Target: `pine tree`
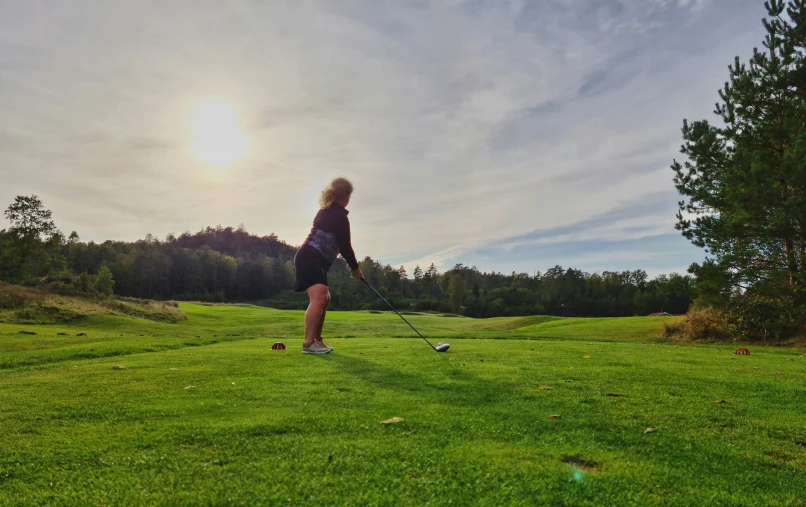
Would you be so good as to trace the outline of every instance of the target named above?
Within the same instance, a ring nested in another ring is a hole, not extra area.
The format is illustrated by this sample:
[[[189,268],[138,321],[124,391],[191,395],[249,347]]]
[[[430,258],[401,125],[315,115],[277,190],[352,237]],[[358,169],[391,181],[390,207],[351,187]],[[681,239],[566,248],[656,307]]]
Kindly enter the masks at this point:
[[[107,296],[111,296],[113,293],[115,284],[111,270],[104,264],[99,270],[95,278],[95,289],[100,295]]]
[[[465,301],[466,295],[466,284],[463,278],[457,274],[452,274],[448,285],[449,299],[450,304],[454,313],[459,313]]]
[[[430,284],[430,289],[433,296],[436,297],[438,292],[438,285],[439,273],[433,262],[427,270],[424,277]]]
[[[738,299],[775,304],[791,320],[805,301],[806,265],[806,68],[804,64],[806,41],[806,0],[774,0],[765,3],[770,17],[763,21],[767,34],[763,45],[766,51],[755,50],[748,64],[741,63],[738,57],[729,68],[730,80],[720,92],[721,101],[714,110],[721,120],[721,126],[711,125],[708,121],[684,122],[682,131],[684,142],[680,152],[688,158],[684,163],[674,162],[675,184],[682,197],[677,226],[687,238],[712,256],[704,266],[693,265],[691,271],[703,275],[719,272],[722,280],[742,295]],[[765,306],[770,321],[780,317]]]
[[[400,293],[405,296],[405,287],[407,279],[407,273],[404,266],[402,265],[398,268],[397,272],[400,279]]]

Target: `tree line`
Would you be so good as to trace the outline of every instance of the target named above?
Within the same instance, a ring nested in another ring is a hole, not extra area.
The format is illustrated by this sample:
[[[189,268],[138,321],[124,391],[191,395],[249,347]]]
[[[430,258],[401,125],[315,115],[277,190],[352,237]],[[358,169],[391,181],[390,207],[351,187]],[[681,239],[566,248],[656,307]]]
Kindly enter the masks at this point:
[[[19,196],[4,214],[13,226],[0,232],[0,280],[22,284],[49,285],[55,289],[163,300],[194,300],[220,302],[268,301],[287,308],[305,308],[305,295],[293,295],[294,275],[293,258],[297,249],[273,235],[254,236],[241,227],[208,227],[194,234],[170,235],[161,240],[149,235],[138,241],[82,242],[76,231],[66,237],[54,227],[50,213],[37,196]],[[395,268],[367,257],[359,263],[368,280],[396,306],[426,311],[452,312],[472,317],[487,317],[544,314],[576,316],[616,316],[641,315],[662,310],[672,313],[686,313],[694,295],[694,281],[690,276],[672,275],[649,279],[644,271],[589,273],[558,266],[537,274],[485,272],[458,264],[443,274],[432,264],[424,270],[417,266],[410,277],[403,266]],[[383,302],[350,277],[345,262],[339,258],[331,270],[330,281],[333,308],[342,310],[383,309]]]

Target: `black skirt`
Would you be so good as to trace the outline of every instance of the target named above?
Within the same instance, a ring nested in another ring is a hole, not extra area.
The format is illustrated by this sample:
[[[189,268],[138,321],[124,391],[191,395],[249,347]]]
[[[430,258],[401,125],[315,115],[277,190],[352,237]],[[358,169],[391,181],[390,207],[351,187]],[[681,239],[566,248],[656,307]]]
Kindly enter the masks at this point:
[[[295,279],[295,292],[304,292],[311,287],[318,284],[328,286],[327,273],[330,267],[326,262],[325,258],[316,250],[310,246],[304,245],[298,251],[294,259]]]

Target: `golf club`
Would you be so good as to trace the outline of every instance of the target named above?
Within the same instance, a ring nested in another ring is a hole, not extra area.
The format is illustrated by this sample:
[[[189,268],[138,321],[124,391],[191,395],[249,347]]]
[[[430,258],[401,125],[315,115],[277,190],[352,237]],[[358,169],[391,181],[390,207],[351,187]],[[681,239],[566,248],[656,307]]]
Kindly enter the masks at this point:
[[[451,344],[443,344],[440,342],[436,348],[394,308],[379,292],[366,281],[366,279],[362,278],[362,282],[368,287],[380,298],[405,322],[424,340],[428,343],[429,346],[437,352],[444,352],[448,350]]]

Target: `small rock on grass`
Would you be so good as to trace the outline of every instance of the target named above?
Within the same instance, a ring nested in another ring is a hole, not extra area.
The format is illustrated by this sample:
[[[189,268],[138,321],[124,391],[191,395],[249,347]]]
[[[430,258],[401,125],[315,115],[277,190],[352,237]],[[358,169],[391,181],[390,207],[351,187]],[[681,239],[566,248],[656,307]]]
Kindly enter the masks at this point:
[[[55,335],[59,336],[69,336],[68,334],[63,332],[60,332]]]
[[[388,425],[401,423],[405,421],[403,418],[399,417],[395,417],[383,421],[380,423]]]
[[[652,433],[656,433],[658,429],[650,427],[648,428],[646,428],[644,432],[646,434]]]
[[[83,333],[79,333],[75,336],[80,337],[86,337],[87,335],[88,334],[81,332]]]
[[[27,331],[22,330],[18,332],[18,334],[27,335],[37,335],[37,332]]]

